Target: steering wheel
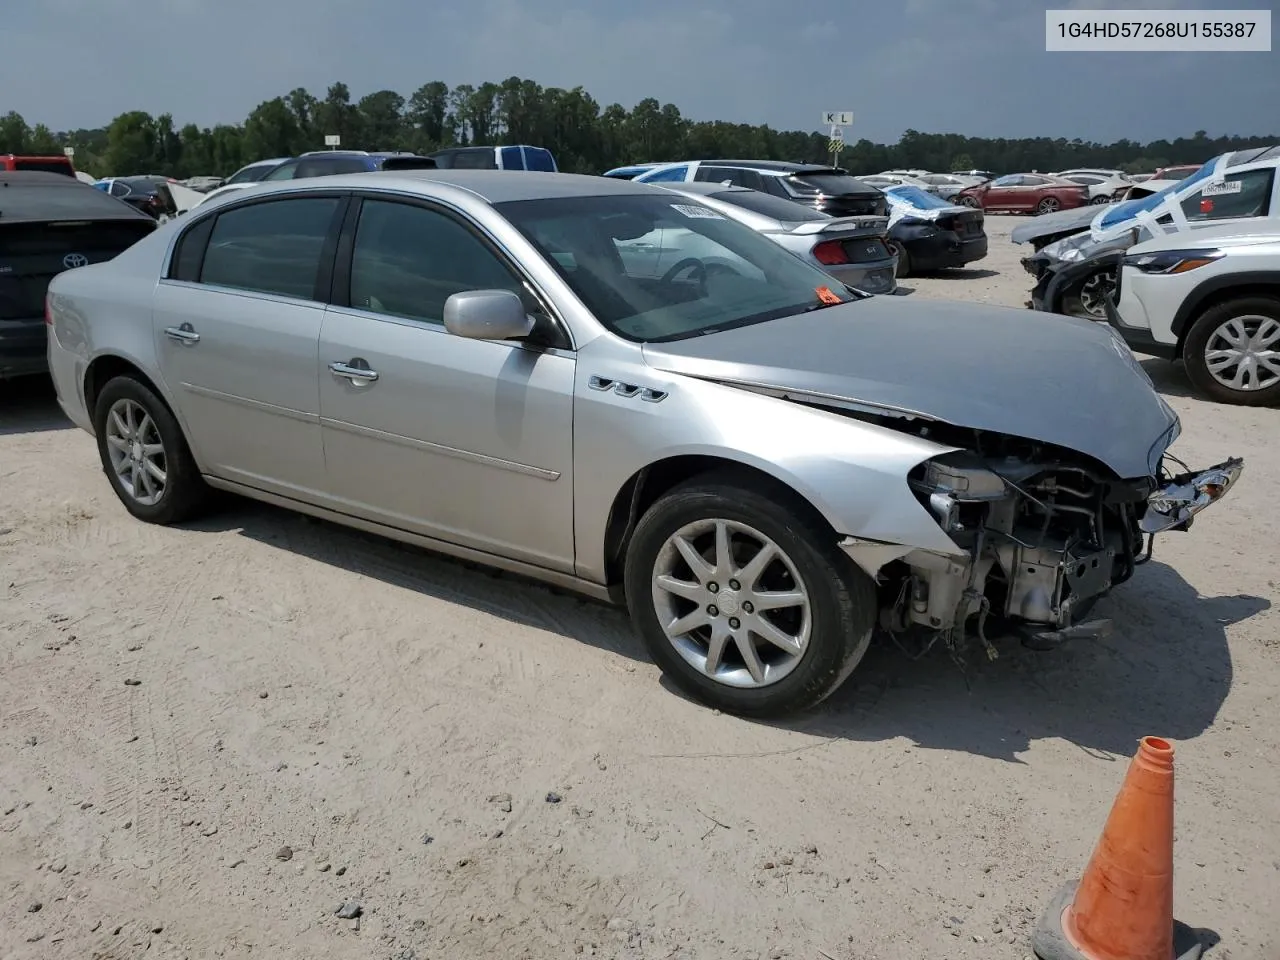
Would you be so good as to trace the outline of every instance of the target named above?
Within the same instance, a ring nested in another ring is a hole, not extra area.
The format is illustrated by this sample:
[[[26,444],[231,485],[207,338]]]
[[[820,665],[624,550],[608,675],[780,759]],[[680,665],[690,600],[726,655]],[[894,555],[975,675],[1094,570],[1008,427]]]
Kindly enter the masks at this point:
[[[694,272],[690,279],[697,278],[696,282],[701,286],[705,287],[707,276],[707,268],[700,259],[688,257],[679,261],[666,271],[661,279],[662,283],[672,283],[683,271],[693,268]]]

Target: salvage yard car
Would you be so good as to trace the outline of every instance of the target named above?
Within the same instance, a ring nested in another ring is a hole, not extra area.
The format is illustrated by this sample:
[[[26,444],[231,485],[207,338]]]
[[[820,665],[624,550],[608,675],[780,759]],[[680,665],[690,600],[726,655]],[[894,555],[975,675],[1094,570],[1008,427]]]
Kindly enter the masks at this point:
[[[156,229],[156,220],[69,175],[47,172],[0,172],[0,380],[24,375],[43,374],[47,369],[45,297],[49,282],[57,273],[110,259]]]
[[[1198,393],[1214,401],[1253,406],[1280,404],[1280,223],[1228,221],[1193,232],[1159,236],[1130,247],[1122,259],[1113,301],[1107,301],[1107,319],[1135,351],[1185,363],[1187,374]]]
[[[662,184],[663,188],[697,199],[718,212],[756,230],[831,275],[835,280],[872,294],[890,294],[896,290],[897,259],[887,244],[888,217],[833,217],[788,200],[742,187],[699,182]],[[660,276],[667,272],[693,267],[688,258],[706,244],[701,234],[686,230],[657,230],[635,240],[618,244],[621,255],[633,258],[636,269],[646,260],[652,275]],[[735,268],[715,257],[712,250],[705,259],[693,258],[710,270]]]
[[[905,277],[911,274],[965,266],[985,257],[988,251],[988,239],[985,233],[983,212],[948,202],[911,185],[887,187],[885,192],[890,204],[889,243],[898,260],[898,277]]]
[[[884,216],[888,214],[887,200],[880,190],[854,177],[841,168],[781,161],[729,160],[701,160],[662,164],[634,176],[636,183],[695,182],[721,183],[745,187],[797,202],[834,216]]]
[[[1039,647],[1107,631],[1089,609],[1148,558],[1143,536],[1185,527],[1236,483],[1241,461],[1171,476],[1166,455],[1180,422],[1110,327],[986,306],[863,295],[697,200],[631,181],[563,174],[423,171],[317,178],[231,194],[165,225],[111,262],[62,273],[49,288],[49,355],[60,406],[95,439],[106,478],[126,509],[140,520],[169,524],[195,515],[213,486],[625,603],[653,659],[680,688],[712,706],[751,716],[783,715],[823,700],[857,667],[877,626],[922,645],[940,641],[957,652],[1001,621]],[[696,268],[659,278],[630,275],[618,247],[661,227],[693,230],[737,268],[731,273]]]
[[[1075,227],[1077,231],[1046,245],[1022,261],[1024,268],[1037,279],[1030,300],[1035,309],[1072,314],[1094,320],[1106,320],[1106,300],[1112,293],[1120,260],[1131,245],[1156,233],[1184,233],[1232,220],[1244,225],[1265,222],[1280,223],[1280,146],[1225,154],[1208,162],[1192,176],[1173,182],[1153,196],[1116,205]],[[1048,227],[1055,236],[1071,228],[1072,221],[1060,213]],[[1019,228],[1012,232],[1017,241]]]
[[[997,211],[1046,214],[1089,205],[1089,188],[1065,179],[1039,174],[1012,174],[965,188],[954,195],[954,202],[990,212]]]

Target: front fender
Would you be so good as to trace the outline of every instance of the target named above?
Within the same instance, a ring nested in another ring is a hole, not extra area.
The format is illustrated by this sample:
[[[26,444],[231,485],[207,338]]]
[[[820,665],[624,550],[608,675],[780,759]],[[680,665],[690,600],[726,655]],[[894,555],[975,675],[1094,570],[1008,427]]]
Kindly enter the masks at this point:
[[[680,456],[710,457],[755,468],[786,484],[816,508],[837,534],[953,554],[961,552],[909,489],[906,474],[920,462],[953,449],[832,412],[727,385],[659,371],[641,363],[622,366],[594,365],[585,356],[579,366],[574,419],[575,533],[577,575],[591,581],[606,581],[605,540],[610,514],[620,491],[643,468]]]

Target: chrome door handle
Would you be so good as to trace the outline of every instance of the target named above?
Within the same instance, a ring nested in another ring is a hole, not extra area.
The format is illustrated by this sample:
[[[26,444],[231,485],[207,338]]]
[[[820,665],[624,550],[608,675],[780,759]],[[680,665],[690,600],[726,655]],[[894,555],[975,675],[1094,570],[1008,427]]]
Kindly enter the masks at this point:
[[[329,368],[335,377],[349,379],[353,381],[372,382],[378,380],[378,373],[366,367],[357,367],[341,362],[333,362],[329,364]]]
[[[193,344],[200,341],[200,335],[192,327],[190,323],[185,323],[178,327],[169,327],[165,328],[164,332],[169,338],[178,342]]]

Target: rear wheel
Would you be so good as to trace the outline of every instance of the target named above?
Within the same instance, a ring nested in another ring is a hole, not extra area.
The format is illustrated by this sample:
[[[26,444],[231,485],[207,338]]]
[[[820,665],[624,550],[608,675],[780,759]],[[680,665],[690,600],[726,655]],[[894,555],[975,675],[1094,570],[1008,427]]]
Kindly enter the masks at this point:
[[[1215,401],[1237,405],[1260,406],[1280,403],[1280,298],[1255,296],[1239,298],[1215,305],[1200,315],[1189,331],[1183,349],[1183,356],[1189,379],[1202,394]]]
[[[1111,198],[1106,195],[1100,195],[1089,200],[1090,205],[1102,205],[1111,203]]]
[[[1038,204],[1036,208],[1038,214],[1045,214],[1055,212],[1060,208],[1060,203],[1055,197],[1044,197]]]
[[[893,240],[889,240],[887,245],[890,250],[897,258],[896,278],[903,278],[909,276],[912,266],[910,258],[905,248],[899,241]]]
[[[194,517],[207,502],[209,493],[175,418],[163,401],[147,386],[130,376],[117,376],[106,383],[97,399],[94,411],[94,426],[102,466],[114,491],[129,512],[139,519],[158,524],[170,524]]]
[[[627,552],[625,582],[630,614],[653,659],[675,685],[704,704],[740,715],[762,717],[786,714],[814,706],[840,686],[865,654],[877,612],[874,583],[838,549],[836,534],[802,501],[787,491],[746,483],[727,473],[694,478],[663,496],[642,517]]]

